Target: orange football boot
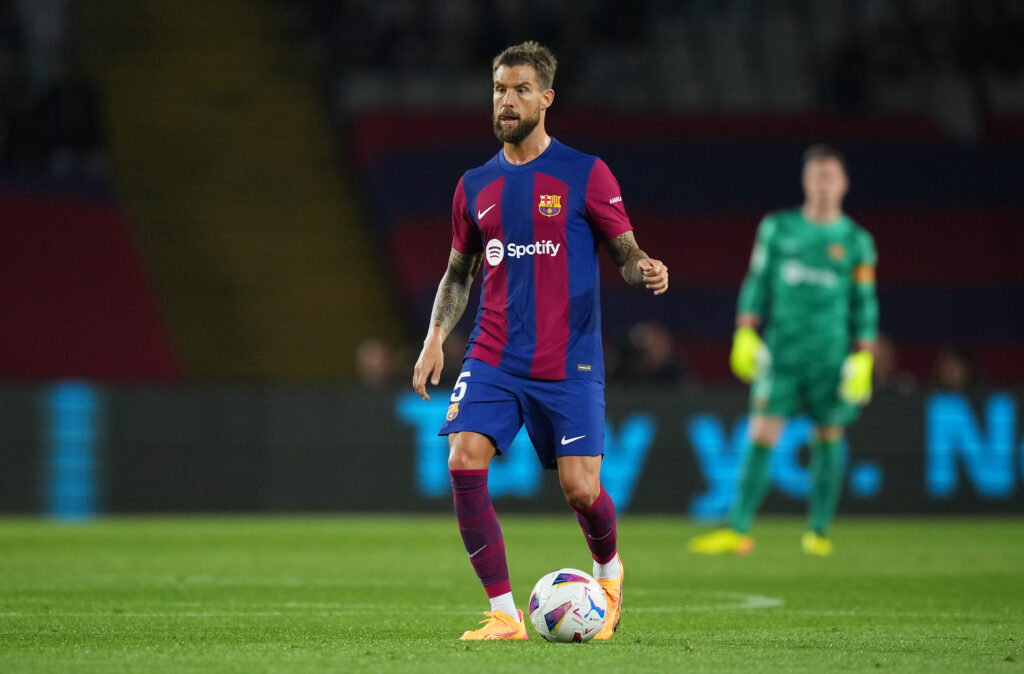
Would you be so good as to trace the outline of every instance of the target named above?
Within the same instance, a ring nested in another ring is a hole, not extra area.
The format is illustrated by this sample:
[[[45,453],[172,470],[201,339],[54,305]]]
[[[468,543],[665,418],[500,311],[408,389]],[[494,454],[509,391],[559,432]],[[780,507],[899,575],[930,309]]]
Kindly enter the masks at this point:
[[[610,579],[596,579],[604,590],[607,602],[607,609],[605,622],[602,628],[593,638],[597,640],[605,640],[610,639],[616,630],[620,620],[622,611],[622,588],[624,577],[624,569],[620,558],[620,572],[616,578]]]
[[[518,620],[503,611],[485,612],[486,619],[480,622],[485,623],[483,628],[466,631],[459,640],[524,640],[529,639],[521,610],[517,610]]]

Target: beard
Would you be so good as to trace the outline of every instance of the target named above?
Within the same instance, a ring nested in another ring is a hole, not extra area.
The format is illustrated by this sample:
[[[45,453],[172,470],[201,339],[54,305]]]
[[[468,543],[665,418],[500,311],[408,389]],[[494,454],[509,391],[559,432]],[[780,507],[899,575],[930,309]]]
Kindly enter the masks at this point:
[[[540,111],[539,108],[535,117],[529,117],[517,116],[518,124],[508,127],[501,124],[501,115],[506,113],[499,112],[493,119],[493,129],[496,137],[502,142],[517,145],[527,138],[540,123]]]

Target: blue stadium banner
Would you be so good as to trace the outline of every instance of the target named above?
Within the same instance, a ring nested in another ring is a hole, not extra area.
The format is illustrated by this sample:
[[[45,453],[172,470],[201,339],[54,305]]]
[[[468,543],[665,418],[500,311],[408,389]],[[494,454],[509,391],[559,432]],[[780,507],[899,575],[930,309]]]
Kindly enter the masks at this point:
[[[62,382],[52,387],[46,398],[48,426],[44,431],[49,441],[50,455],[47,464],[45,489],[48,513],[52,518],[63,521],[77,521],[90,519],[97,515],[98,478],[97,453],[100,398],[95,386],[82,382]]]
[[[1024,396],[1003,392],[993,392],[969,397],[958,393],[878,394],[844,442],[848,468],[842,511],[863,513],[992,512],[1024,512],[1024,426],[1016,422],[1024,410]],[[731,502],[748,442],[746,397],[733,390],[684,394],[610,391],[607,451],[603,471],[606,486],[620,509],[638,512],[685,512],[697,520],[713,521],[723,517]],[[772,457],[773,488],[764,511],[802,513],[809,486],[807,446],[813,434],[812,420],[800,415],[788,422]],[[446,440],[435,436],[446,402],[434,400],[427,404],[410,394],[397,401],[399,418],[416,428],[415,470],[421,495],[447,497]],[[541,473],[524,430],[516,439],[508,455],[495,461],[490,478],[494,496],[538,497]]]
[[[442,390],[428,403],[405,391],[370,391],[354,387],[222,386],[106,387],[79,384],[38,389],[0,389],[6,433],[0,440],[0,512],[46,512],[70,520],[104,512],[451,512],[446,439],[436,436],[449,404]],[[878,393],[846,439],[848,471],[840,511],[847,514],[1024,513],[1024,392],[990,390],[965,394],[948,392]],[[720,518],[729,506],[748,439],[747,394],[741,387],[694,389],[612,388],[608,390],[604,484],[623,513],[675,513],[708,522]],[[500,510],[510,512],[562,512],[566,507],[554,472],[541,470],[526,432],[521,432],[507,453],[493,462],[489,488]],[[772,458],[773,485],[763,512],[804,514],[808,482],[808,442],[814,427],[805,416],[791,419]]]

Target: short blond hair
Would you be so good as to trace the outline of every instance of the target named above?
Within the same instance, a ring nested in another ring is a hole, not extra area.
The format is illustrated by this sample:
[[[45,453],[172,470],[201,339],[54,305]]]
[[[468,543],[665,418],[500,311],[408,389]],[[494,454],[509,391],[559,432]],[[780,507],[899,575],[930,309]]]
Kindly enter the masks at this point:
[[[845,171],[847,166],[846,158],[837,148],[827,143],[816,143],[807,148],[803,155],[803,165],[805,168],[808,163],[825,159],[836,159]]]

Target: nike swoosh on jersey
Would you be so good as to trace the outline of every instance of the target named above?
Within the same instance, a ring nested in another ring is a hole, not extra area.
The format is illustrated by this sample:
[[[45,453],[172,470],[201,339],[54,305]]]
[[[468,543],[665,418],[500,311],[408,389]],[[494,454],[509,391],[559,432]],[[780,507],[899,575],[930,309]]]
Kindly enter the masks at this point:
[[[478,216],[478,220],[482,219],[489,211],[495,207],[496,203],[490,206],[486,209],[482,211],[478,210],[477,214]]]
[[[587,435],[582,435],[567,439],[564,435],[561,439],[561,445],[566,445],[576,441],[585,437]]]

